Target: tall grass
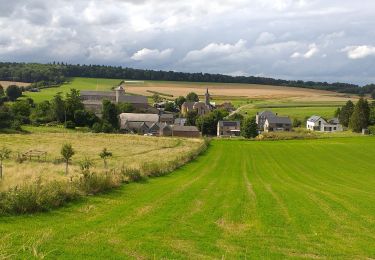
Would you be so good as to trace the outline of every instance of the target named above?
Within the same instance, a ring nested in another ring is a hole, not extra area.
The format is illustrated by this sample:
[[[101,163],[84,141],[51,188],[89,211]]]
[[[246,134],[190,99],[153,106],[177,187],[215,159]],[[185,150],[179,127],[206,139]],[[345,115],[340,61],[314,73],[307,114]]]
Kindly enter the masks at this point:
[[[194,149],[184,154],[179,155],[174,159],[170,161],[161,161],[161,163],[145,163],[141,169],[121,167],[120,169],[114,168],[110,170],[97,173],[89,170],[82,171],[80,175],[70,178],[70,180],[58,180],[43,182],[42,177],[35,180],[12,188],[6,191],[0,192],[0,214],[21,214],[47,211],[58,207],[87,195],[92,195],[105,192],[118,187],[122,184],[139,181],[147,178],[161,176],[169,173],[195,158],[207,149],[208,142],[206,140]]]

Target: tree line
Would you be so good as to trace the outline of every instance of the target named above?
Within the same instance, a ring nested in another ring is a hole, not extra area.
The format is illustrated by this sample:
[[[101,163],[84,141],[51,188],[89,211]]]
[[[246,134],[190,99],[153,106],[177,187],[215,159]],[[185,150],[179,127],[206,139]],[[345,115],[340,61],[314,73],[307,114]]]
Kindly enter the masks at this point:
[[[117,66],[93,65],[77,65],[55,62],[47,64],[27,63],[18,63],[0,62],[0,80],[4,80],[19,81],[33,83],[32,87],[47,87],[61,84],[69,78],[74,77],[108,78],[113,79],[146,80],[180,81],[197,82],[234,83],[241,83],[267,85],[283,86],[324,90],[328,90],[343,93],[359,94],[362,95],[372,93],[375,97],[375,84],[371,84],[364,86],[360,86],[356,84],[342,83],[338,82],[334,83],[296,80],[287,80],[264,77],[246,76],[233,76],[218,74],[177,72],[171,71],[151,70],[139,69]]]
[[[343,107],[337,109],[335,115],[339,120],[342,125],[349,128],[355,132],[360,132],[364,129],[371,128],[371,129],[375,128],[375,100],[371,104],[365,99],[361,97],[355,105],[350,99]]]

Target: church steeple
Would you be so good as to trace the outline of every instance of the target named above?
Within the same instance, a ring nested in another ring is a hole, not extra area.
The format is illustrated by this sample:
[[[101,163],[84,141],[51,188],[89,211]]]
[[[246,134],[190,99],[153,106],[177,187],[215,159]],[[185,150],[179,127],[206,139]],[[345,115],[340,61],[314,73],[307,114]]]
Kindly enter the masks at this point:
[[[210,104],[210,95],[208,91],[208,88],[206,88],[205,99],[205,103],[208,107]]]

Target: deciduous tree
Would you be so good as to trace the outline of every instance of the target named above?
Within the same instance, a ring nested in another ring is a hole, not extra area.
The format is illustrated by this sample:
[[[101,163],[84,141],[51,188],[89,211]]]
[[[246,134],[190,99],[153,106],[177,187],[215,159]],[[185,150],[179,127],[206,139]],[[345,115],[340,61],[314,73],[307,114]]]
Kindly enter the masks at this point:
[[[69,162],[70,162],[72,157],[74,156],[75,152],[71,144],[64,144],[62,147],[60,152],[63,157],[65,161],[66,165],[65,173],[68,174],[68,170]]]
[[[351,117],[350,116],[349,127],[355,132],[361,132],[363,128],[367,128],[368,124],[369,124],[370,108],[368,102],[364,98],[360,98],[356,105],[355,106],[354,111]]]
[[[242,123],[241,130],[241,135],[246,138],[253,138],[257,136],[258,134],[256,121],[255,117],[246,117]]]

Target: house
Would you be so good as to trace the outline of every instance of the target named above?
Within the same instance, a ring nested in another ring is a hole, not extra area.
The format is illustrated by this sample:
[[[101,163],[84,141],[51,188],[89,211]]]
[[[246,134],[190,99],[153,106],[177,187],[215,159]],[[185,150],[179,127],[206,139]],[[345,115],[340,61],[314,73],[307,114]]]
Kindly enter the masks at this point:
[[[266,121],[267,118],[276,117],[277,115],[270,111],[263,111],[261,112],[256,114],[256,124],[258,125],[258,129],[261,131],[265,130],[264,129],[264,125]]]
[[[183,126],[186,124],[187,119],[185,118],[176,118],[174,121],[174,125],[178,125]]]
[[[214,107],[210,102],[210,95],[208,91],[208,89],[206,89],[205,98],[205,102],[184,102],[181,107],[181,113],[184,117],[185,116],[191,111],[193,111],[195,110],[199,116],[202,115],[204,115],[210,112]]]
[[[174,124],[174,116],[175,115],[171,114],[163,113],[165,114],[161,114],[159,120],[162,123],[166,123],[170,125]]]
[[[172,126],[172,136],[177,137],[184,137],[197,138],[201,137],[201,134],[196,126],[185,126],[176,125]]]
[[[102,109],[102,101],[106,99],[116,104],[121,103],[128,103],[132,105],[135,109],[142,110],[146,110],[150,108],[148,104],[147,97],[143,96],[135,95],[126,95],[124,86],[122,85],[112,91],[81,91],[80,94],[81,99],[86,109],[91,111],[97,114],[100,114]]]
[[[292,127],[292,123],[289,117],[285,117],[273,116],[275,117],[269,116],[271,117],[267,117],[264,123],[264,132],[268,132],[285,131],[291,131]]]
[[[240,136],[240,121],[219,121],[217,125],[217,136],[220,137],[229,137]]]
[[[314,115],[309,118],[306,123],[306,128],[312,131],[330,132],[343,131],[343,127],[342,126],[337,118],[334,118],[330,120],[327,122],[326,120],[319,116]]]
[[[123,113],[119,115],[120,123],[120,129],[122,130],[131,131],[139,133],[143,133],[143,129],[145,132],[147,126],[147,132],[149,128],[153,123],[158,123],[159,121],[159,115],[155,114],[149,114],[129,113]],[[138,129],[137,131],[133,131],[134,129]]]

